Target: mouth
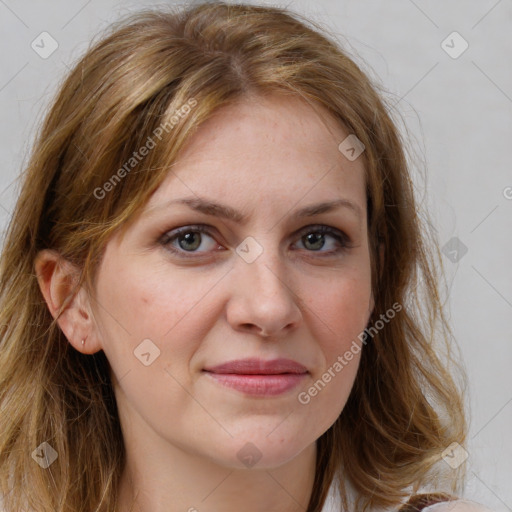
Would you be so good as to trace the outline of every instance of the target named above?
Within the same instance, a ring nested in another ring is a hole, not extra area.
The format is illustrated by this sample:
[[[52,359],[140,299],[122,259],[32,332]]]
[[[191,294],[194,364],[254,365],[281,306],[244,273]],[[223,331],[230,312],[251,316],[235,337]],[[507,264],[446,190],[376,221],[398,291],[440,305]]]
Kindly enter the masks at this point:
[[[306,367],[295,361],[288,359],[277,359],[266,361],[255,358],[234,360],[215,366],[203,369],[203,372],[217,383],[236,390],[245,394],[256,396],[274,396],[282,394],[295,388],[309,373]]]

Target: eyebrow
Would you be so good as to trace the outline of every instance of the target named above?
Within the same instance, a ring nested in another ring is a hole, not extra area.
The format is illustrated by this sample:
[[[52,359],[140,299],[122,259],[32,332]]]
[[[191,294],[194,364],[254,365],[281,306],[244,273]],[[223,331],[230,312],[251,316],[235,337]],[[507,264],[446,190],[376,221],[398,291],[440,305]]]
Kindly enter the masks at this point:
[[[159,210],[170,207],[175,204],[182,204],[187,206],[193,210],[210,216],[214,216],[242,224],[247,223],[248,217],[232,207],[204,198],[194,197],[186,197],[184,198],[172,200],[151,209],[150,211]],[[360,207],[348,199],[340,198],[340,199],[318,203],[304,207],[296,211],[292,214],[292,218],[298,218],[309,217],[332,211],[341,208],[346,208],[355,213],[359,220],[362,221],[362,212]]]

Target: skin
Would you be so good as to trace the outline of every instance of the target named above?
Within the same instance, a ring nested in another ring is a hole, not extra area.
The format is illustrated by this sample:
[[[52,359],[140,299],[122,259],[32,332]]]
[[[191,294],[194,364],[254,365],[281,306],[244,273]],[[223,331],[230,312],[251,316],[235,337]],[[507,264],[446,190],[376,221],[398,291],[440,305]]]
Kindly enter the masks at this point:
[[[363,159],[347,160],[337,147],[349,134],[328,112],[294,97],[255,97],[220,110],[194,133],[169,175],[122,237],[118,232],[108,243],[92,297],[82,288],[59,319],[59,325],[73,347],[89,355],[103,349],[110,363],[127,455],[121,485],[119,510],[132,510],[158,512],[191,511],[305,511],[312,492],[317,440],[335,421],[343,409],[353,385],[360,359],[358,353],[307,405],[298,402],[299,391],[309,389],[350,346],[366,326],[373,307]],[[254,397],[218,384],[202,372],[203,367],[246,357],[294,359],[308,368],[308,374],[298,388],[274,397]],[[50,250],[40,253],[35,264],[41,290],[54,317],[70,289],[70,276],[77,270]],[[226,204],[249,216],[245,225],[193,211],[184,205],[163,206],[167,201],[195,195]],[[347,199],[359,207],[360,215],[345,207],[297,220],[290,215],[303,206],[341,198]],[[195,223],[211,226],[211,234],[194,234],[188,244],[182,236],[165,246],[158,242],[164,233]],[[331,234],[309,242],[305,235],[316,232],[314,225],[329,225],[349,236],[350,246],[326,257],[326,253],[341,246]],[[147,367],[133,354],[143,339],[151,339],[161,354]],[[253,237],[264,251],[250,264],[235,251],[248,237]],[[250,441],[262,457],[250,469],[236,455]],[[169,244],[183,256],[170,253]]]

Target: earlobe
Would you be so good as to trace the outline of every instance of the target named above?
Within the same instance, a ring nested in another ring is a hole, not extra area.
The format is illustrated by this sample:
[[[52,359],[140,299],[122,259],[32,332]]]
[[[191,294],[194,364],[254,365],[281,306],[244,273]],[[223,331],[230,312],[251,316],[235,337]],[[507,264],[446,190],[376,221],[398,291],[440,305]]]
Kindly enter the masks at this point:
[[[50,313],[56,319],[60,328],[72,346],[82,352],[92,353],[99,350],[91,335],[93,325],[85,290],[76,290],[79,272],[74,265],[63,259],[59,254],[54,251],[47,249],[39,252],[35,260],[35,270],[39,286]],[[86,349],[81,342],[84,338],[89,340]]]

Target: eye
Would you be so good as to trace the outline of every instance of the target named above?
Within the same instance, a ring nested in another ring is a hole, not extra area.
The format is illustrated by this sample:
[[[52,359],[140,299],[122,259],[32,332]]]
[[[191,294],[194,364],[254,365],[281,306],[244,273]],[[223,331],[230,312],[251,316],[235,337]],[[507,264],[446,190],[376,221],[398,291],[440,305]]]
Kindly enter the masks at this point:
[[[200,253],[206,253],[215,248],[222,249],[222,247],[214,240],[212,231],[208,226],[202,225],[191,225],[178,228],[174,230],[166,232],[160,239],[160,244],[173,253],[186,258],[189,253],[191,258],[193,254]],[[315,252],[325,256],[333,255],[347,250],[350,246],[350,240],[345,233],[329,226],[321,225],[308,226],[299,232],[299,240],[305,248],[306,252]],[[327,246],[329,250],[322,250]],[[331,239],[330,243],[325,241]],[[199,250],[202,246],[204,250]]]
[[[191,252],[206,252],[196,250],[203,245],[204,247],[203,240],[205,237],[213,239],[208,228],[202,225],[195,225],[191,226],[185,226],[164,234],[160,243],[169,249],[172,253]],[[220,246],[214,241],[209,243],[210,249]],[[207,246],[206,251],[209,250]]]
[[[300,240],[307,249],[310,248],[309,252],[319,252],[325,255],[330,255],[345,251],[350,247],[350,241],[347,235],[343,232],[329,226],[321,225],[316,226],[308,226],[300,232],[301,237]],[[330,249],[328,250],[321,251],[326,245],[325,238],[331,238]]]

